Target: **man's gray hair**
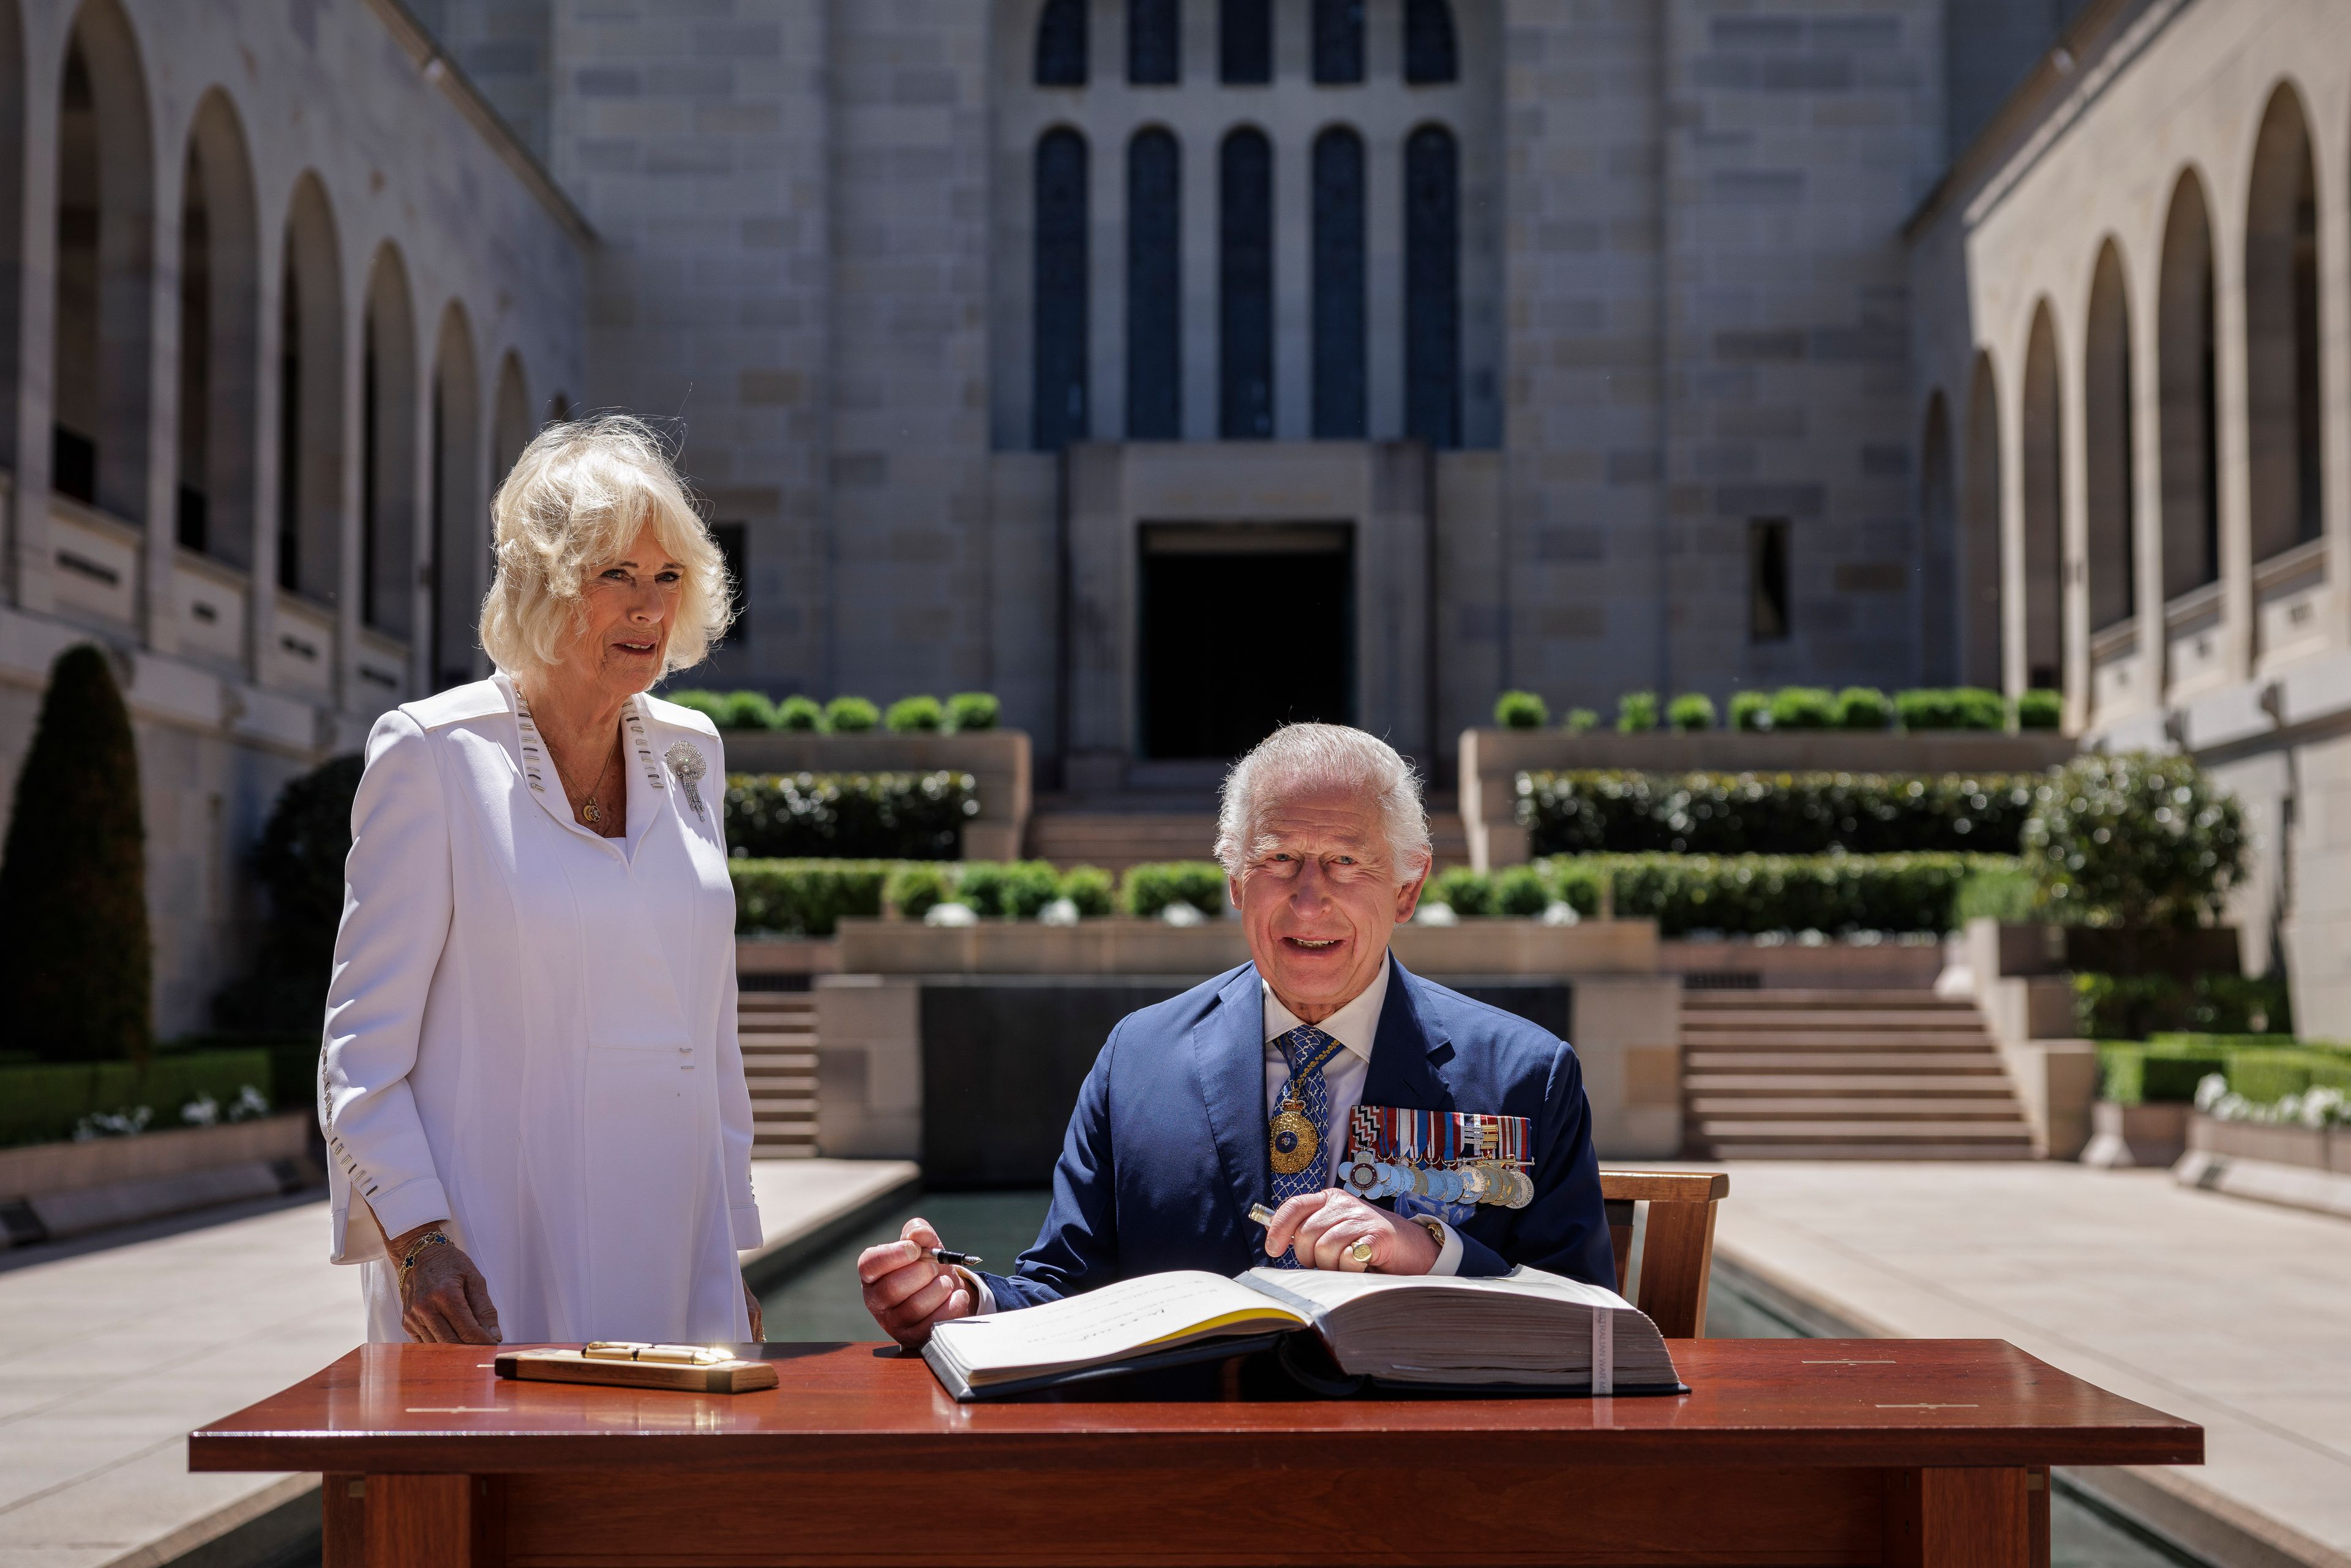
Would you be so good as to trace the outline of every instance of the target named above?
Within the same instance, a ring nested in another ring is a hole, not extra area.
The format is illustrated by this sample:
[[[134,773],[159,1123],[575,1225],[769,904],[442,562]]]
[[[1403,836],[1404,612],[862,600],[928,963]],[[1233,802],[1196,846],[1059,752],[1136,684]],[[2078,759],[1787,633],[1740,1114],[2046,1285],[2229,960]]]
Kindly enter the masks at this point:
[[[1371,733],[1343,726],[1302,722],[1281,727],[1233,766],[1223,782],[1215,858],[1237,880],[1259,849],[1259,826],[1267,810],[1280,799],[1296,795],[1337,793],[1370,797],[1381,815],[1398,882],[1407,882],[1427,869],[1432,847],[1419,777],[1395,748]]]

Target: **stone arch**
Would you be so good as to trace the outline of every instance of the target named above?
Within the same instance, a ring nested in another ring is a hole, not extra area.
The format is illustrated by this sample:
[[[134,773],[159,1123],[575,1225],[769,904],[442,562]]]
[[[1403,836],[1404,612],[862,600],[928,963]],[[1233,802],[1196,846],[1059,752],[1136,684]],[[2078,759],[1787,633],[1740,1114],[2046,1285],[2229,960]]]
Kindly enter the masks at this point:
[[[20,368],[23,287],[22,254],[26,115],[23,27],[16,0],[0,0],[0,466],[14,471],[16,465],[17,415]]]
[[[1368,416],[1367,166],[1364,138],[1351,126],[1335,125],[1320,131],[1311,146],[1311,433],[1316,439],[1361,439],[1366,434]]]
[[[1250,125],[1229,131],[1220,146],[1218,249],[1219,435],[1225,439],[1270,439],[1273,433],[1273,175],[1271,144],[1265,133]]]
[[[501,485],[535,433],[530,423],[530,406],[524,368],[518,353],[509,350],[501,363],[493,411],[491,467],[493,491]]]
[[[2035,308],[2028,339],[2022,391],[2020,461],[2022,496],[2022,554],[2025,626],[2025,685],[2030,688],[2062,689],[2064,685],[2063,411],[2064,401],[2057,335],[2052,306],[2045,297]]]
[[[1035,85],[1042,87],[1082,87],[1088,79],[1088,0],[1047,0],[1037,23],[1032,74]]]
[[[2300,95],[2291,84],[2281,83],[2268,99],[2255,146],[2247,203],[2244,269],[2248,444],[2252,559],[2260,561],[2319,538],[2323,528],[2321,340],[2316,183],[2309,128]]]
[[[336,602],[340,591],[343,448],[344,326],[343,278],[335,219],[323,183],[314,172],[306,172],[297,182],[287,221],[281,277],[277,377],[279,435],[277,543],[277,577],[280,587],[323,603]]]
[[[1449,128],[1432,124],[1416,129],[1405,142],[1405,434],[1442,449],[1461,444],[1460,161],[1458,141]]]
[[[2131,619],[2137,612],[2135,453],[2131,330],[2127,284],[2119,246],[2111,237],[2102,245],[2094,271],[2085,324],[2084,354],[2087,594],[2090,628],[2095,632]]]
[[[416,549],[417,413],[419,404],[415,317],[405,266],[398,248],[388,240],[378,250],[371,266],[362,323],[360,492],[361,616],[366,624],[404,639],[413,630]]]
[[[73,22],[64,56],[56,150],[57,164],[54,334],[52,484],[55,490],[134,523],[145,522],[149,438],[154,208],[152,130],[147,89],[136,39],[117,0],[88,0]]]
[[[2220,573],[2216,299],[2210,208],[2201,179],[2192,169],[2179,176],[2165,225],[2158,299],[2158,369],[2162,448],[2161,522],[2163,592],[2168,601],[2217,580]]]
[[[1958,684],[1959,661],[1957,632],[1959,605],[1957,486],[1950,415],[1943,392],[1938,387],[1930,395],[1922,426],[1919,507],[1923,571],[1921,575],[1921,678],[1929,686],[1947,686]]]
[[[2001,548],[2001,469],[1999,388],[1996,368],[1989,351],[1978,351],[1971,374],[1966,433],[1966,463],[1961,499],[1959,677],[1966,684],[1997,687],[2002,685]]]
[[[254,560],[261,266],[257,204],[248,147],[236,112],[226,92],[215,87],[201,99],[187,138],[181,219],[176,531],[180,546],[249,570]]]
[[[453,300],[444,311],[436,339],[429,432],[431,575],[430,625],[426,632],[429,684],[435,691],[472,679],[475,667],[476,608],[486,586],[483,575],[486,556],[480,379],[472,328],[463,304]]]
[[[1181,437],[1182,386],[1181,147],[1170,130],[1154,125],[1137,130],[1127,148],[1126,368],[1126,434],[1130,439],[1174,440]]]
[[[1032,345],[1032,445],[1039,451],[1057,451],[1089,435],[1089,298],[1090,294],[1089,149],[1083,135],[1066,125],[1046,130],[1036,144],[1033,167],[1034,214]]]

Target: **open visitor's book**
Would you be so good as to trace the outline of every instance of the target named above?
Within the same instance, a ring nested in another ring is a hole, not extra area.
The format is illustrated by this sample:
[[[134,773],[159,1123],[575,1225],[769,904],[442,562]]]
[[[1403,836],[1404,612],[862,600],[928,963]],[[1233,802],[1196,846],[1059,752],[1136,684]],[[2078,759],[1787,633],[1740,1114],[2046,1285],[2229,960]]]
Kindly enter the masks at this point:
[[[1614,1291],[1522,1266],[1497,1278],[1413,1277],[1257,1268],[1229,1279],[1207,1272],[1176,1271],[1137,1277],[1051,1303],[951,1322],[936,1329],[923,1354],[939,1380],[960,1401],[979,1400],[1101,1377],[1282,1346],[1284,1365],[1315,1387],[1342,1394],[1362,1386],[1468,1392],[1642,1395],[1686,1393],[1656,1324]],[[1289,1336],[1310,1336],[1336,1377],[1305,1375],[1282,1343]]]

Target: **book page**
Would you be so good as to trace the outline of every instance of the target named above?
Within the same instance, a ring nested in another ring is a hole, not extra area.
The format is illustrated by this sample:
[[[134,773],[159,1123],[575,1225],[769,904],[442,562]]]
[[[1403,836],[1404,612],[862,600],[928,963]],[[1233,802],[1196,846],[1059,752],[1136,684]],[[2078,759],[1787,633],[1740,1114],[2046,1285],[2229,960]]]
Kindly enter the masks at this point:
[[[1305,1320],[1291,1309],[1227,1278],[1202,1271],[1175,1271],[1138,1277],[1043,1305],[958,1320],[939,1326],[933,1336],[970,1373],[1069,1366],[1114,1360],[1169,1341],[1196,1337],[1229,1326],[1257,1330],[1301,1327]]]
[[[1617,1293],[1602,1287],[1520,1265],[1508,1275],[1494,1277],[1432,1276],[1399,1276],[1314,1270],[1251,1269],[1238,1278],[1239,1281],[1280,1299],[1297,1298],[1324,1312],[1364,1297],[1395,1291],[1458,1291],[1532,1298],[1630,1311],[1632,1305]]]

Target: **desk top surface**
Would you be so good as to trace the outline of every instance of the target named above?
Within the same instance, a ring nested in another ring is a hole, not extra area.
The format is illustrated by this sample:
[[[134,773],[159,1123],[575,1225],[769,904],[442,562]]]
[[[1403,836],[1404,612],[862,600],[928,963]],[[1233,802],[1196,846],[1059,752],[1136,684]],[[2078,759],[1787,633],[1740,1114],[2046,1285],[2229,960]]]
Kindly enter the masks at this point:
[[[1670,1343],[1689,1395],[1646,1397],[1144,1399],[1080,1391],[998,1404],[956,1405],[920,1359],[869,1343],[771,1344],[754,1349],[777,1364],[778,1388],[729,1396],[497,1380],[485,1347],[417,1344],[363,1345],[306,1380],[191,1435],[191,1467],[196,1470],[513,1471],[726,1464],[811,1469],[904,1460],[996,1462],[1065,1451],[1072,1441],[1228,1450],[1237,1463],[1264,1453],[1295,1453],[1298,1435],[1331,1439],[1444,1440],[1455,1452],[1503,1444],[1523,1458],[1532,1447],[1560,1463],[1634,1464],[1684,1461],[1858,1466],[2201,1463],[2203,1429],[2077,1379],[2001,1341],[1680,1340]]]

